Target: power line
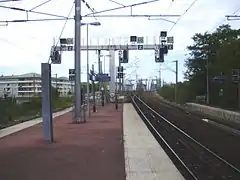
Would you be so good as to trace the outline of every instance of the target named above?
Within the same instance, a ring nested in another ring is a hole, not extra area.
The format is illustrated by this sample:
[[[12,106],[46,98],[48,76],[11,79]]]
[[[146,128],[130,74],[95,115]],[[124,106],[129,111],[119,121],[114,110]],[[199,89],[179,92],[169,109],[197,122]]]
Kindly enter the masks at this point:
[[[227,19],[224,19],[222,20],[214,26],[212,27],[214,28],[210,28],[212,29],[207,32],[212,32],[214,30],[219,26],[228,20],[229,19],[225,20]],[[240,7],[232,13],[234,14],[232,15],[236,15],[238,12],[239,10],[240,12]]]
[[[179,18],[171,28],[170,27],[169,34],[172,30],[177,24],[186,13],[193,7],[197,0],[194,0],[190,5],[185,11]]]
[[[82,0],[82,1],[90,11],[94,14],[95,13],[95,9],[90,7],[90,5],[84,0]],[[97,19],[97,18],[93,15],[95,18],[96,21]]]
[[[238,20],[240,20],[239,17],[240,19],[240,16],[236,15],[240,10],[240,8],[239,8],[232,14],[234,15],[228,15],[226,16],[228,21]],[[236,18],[234,19],[229,19],[231,18]]]
[[[54,47],[57,46],[64,31],[67,23],[68,21],[68,19],[70,16],[74,7],[75,3],[73,1],[73,4],[68,14],[67,18],[64,23],[60,34],[58,39],[55,45],[54,46]],[[49,56],[48,63],[50,62],[51,56]]]
[[[44,15],[52,16],[61,18],[65,18],[67,17],[63,16],[47,13],[41,12],[31,10],[27,10],[22,8],[12,7],[8,6],[4,6],[0,5],[0,8],[11,9],[12,10],[24,12],[28,13],[32,13]]]
[[[58,15],[51,14],[39,12],[33,11],[30,12],[34,13],[43,14],[45,15],[56,16],[60,18],[53,18],[49,19],[45,18],[41,19],[28,19],[10,20],[0,21],[0,23],[14,23],[29,22],[46,21],[52,21],[67,20],[71,20],[75,18],[71,18],[63,16],[62,17]],[[146,1],[139,3],[137,3],[125,6],[126,7],[119,7],[110,9],[106,9],[101,11],[93,12],[89,14],[85,14],[84,16],[81,17],[97,17],[96,13],[97,14],[99,14],[101,13],[113,11],[121,9],[130,7],[131,8],[136,6],[143,5],[150,3],[160,1],[158,0],[148,0],[150,1]],[[135,16],[130,16],[133,17],[163,17],[167,15],[133,15]],[[29,12],[31,10],[20,9],[22,8],[17,8],[2,6],[2,8],[6,8],[16,10],[25,12]],[[119,15],[122,17],[131,17],[128,15]],[[111,17],[108,15],[104,15],[106,16],[100,16],[103,17]],[[172,15],[175,16],[175,17],[180,15]],[[92,10],[94,10],[93,8]],[[116,15],[115,17],[117,17]]]
[[[0,2],[0,3],[11,2],[16,2],[21,1],[23,0],[3,0],[1,1]]]
[[[119,5],[124,7],[126,6],[118,2],[113,0],[109,0],[109,1]]]
[[[161,18],[156,18],[152,19],[150,18],[147,20],[159,20],[171,23],[175,24],[175,22],[167,19]],[[175,0],[172,0],[169,6],[168,7],[167,11],[165,12],[168,12],[172,6],[174,1]],[[161,25],[161,24],[162,23],[158,24]]]
[[[130,4],[132,5],[127,5],[123,7],[121,7],[123,6],[119,7],[108,9],[103,10],[88,14],[86,14],[82,17],[92,16],[96,14],[107,12],[113,11],[121,9],[128,8],[130,7],[131,8],[136,6],[143,5],[150,3],[160,1],[158,0],[148,0],[150,1],[145,1],[140,3]]]
[[[172,6],[174,2],[174,0],[172,0],[169,6],[168,7],[167,11],[169,11]]]
[[[48,3],[52,1],[53,0],[46,0],[48,1],[43,1],[45,2],[41,3],[38,5],[30,9],[30,11],[35,9]]]

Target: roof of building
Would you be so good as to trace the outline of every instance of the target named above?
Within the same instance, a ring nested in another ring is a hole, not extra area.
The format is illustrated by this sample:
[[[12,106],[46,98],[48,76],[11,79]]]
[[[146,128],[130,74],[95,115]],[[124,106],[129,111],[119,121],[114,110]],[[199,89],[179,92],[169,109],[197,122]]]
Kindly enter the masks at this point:
[[[28,78],[37,77],[41,77],[41,75],[37,73],[27,73],[25,74],[18,75],[6,76],[2,75],[1,74],[0,79],[5,78],[3,79],[7,79],[10,78],[8,79],[12,78],[10,79],[15,78]],[[58,79],[67,80],[69,79],[66,77],[58,77]],[[54,76],[53,78],[55,78]]]

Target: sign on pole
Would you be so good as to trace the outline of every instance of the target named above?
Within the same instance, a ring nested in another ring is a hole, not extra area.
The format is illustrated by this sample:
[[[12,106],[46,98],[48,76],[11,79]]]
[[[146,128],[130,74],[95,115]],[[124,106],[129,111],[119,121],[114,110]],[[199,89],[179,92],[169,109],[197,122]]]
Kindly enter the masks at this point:
[[[111,77],[107,74],[97,74],[95,78],[96,78],[96,81],[101,82],[110,82],[111,81]]]
[[[144,50],[143,45],[138,45],[138,50],[143,50],[143,48]]]
[[[167,43],[171,43],[170,44],[174,43],[174,38],[172,37],[167,37]]]
[[[75,69],[69,69],[69,81],[75,81]]]
[[[75,44],[73,42],[73,38],[61,38],[60,40],[60,44],[70,45],[71,44]]]
[[[240,81],[240,69],[232,69],[232,82],[237,83],[239,83]]]
[[[144,43],[144,37],[137,37],[137,43],[141,43],[139,44]]]
[[[168,50],[173,50],[173,44],[168,44]]]
[[[53,64],[61,64],[61,53],[58,51],[54,49],[52,54],[51,55],[50,59],[51,58],[52,65]]]
[[[167,31],[161,31],[160,33],[160,37],[167,37]]]

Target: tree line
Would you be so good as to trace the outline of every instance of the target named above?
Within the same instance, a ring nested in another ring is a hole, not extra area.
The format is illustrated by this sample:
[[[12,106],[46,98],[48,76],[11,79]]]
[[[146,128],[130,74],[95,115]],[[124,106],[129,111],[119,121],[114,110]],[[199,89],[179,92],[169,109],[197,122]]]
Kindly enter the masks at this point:
[[[188,56],[185,60],[185,66],[187,69],[184,75],[185,81],[177,84],[177,102],[182,103],[189,101],[200,101],[203,103],[207,103],[207,88],[209,91],[209,104],[215,106],[226,108],[239,108],[239,102],[238,102],[240,91],[238,84],[238,69],[240,69],[240,29],[233,29],[228,25],[220,25],[214,32],[196,33],[192,38],[194,44],[187,46]],[[170,100],[174,100],[174,92],[175,84],[166,84],[159,91],[161,95]]]

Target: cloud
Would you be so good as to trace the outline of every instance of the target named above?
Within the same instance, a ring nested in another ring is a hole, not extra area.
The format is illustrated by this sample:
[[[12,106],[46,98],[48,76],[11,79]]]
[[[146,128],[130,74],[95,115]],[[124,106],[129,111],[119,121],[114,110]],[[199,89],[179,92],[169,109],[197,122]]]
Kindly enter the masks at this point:
[[[44,22],[11,23],[6,27],[0,25],[0,39],[1,57],[0,66],[5,69],[1,73],[11,74],[14,73],[25,73],[35,71],[40,72],[40,63],[48,60],[51,47],[53,43],[53,38],[58,38],[63,27],[64,21],[48,21]],[[240,5],[240,0],[231,0],[231,2],[224,0],[202,0],[196,2],[194,6],[183,16],[170,33],[175,38],[174,50],[169,52],[165,59],[167,63],[174,67],[170,62],[177,59],[179,60],[180,76],[180,80],[183,79],[182,71],[184,70],[185,47],[192,43],[191,37],[197,32],[204,32],[212,28],[217,24],[225,19],[224,15],[233,13]],[[169,30],[174,24],[165,21],[157,20],[149,20],[146,18],[103,18],[97,17],[97,20],[93,18],[83,18],[83,22],[100,21],[102,25],[98,27],[89,27],[89,42],[91,45],[115,43],[116,44],[127,44],[131,35],[144,36],[145,43],[154,43],[158,41],[159,32],[162,30]],[[132,13],[137,14],[183,14],[194,0],[181,0],[172,2],[165,0],[161,0],[153,3],[132,8]],[[139,77],[158,76],[156,69],[160,66],[154,62],[154,51],[130,51],[130,62],[137,57],[140,59],[138,71]],[[67,16],[72,5],[73,1],[60,1],[55,0],[34,10],[43,12]],[[62,65],[53,65],[53,72],[59,74],[59,76],[68,76],[68,69],[74,67],[74,52],[64,52]],[[118,7],[118,5],[107,0],[87,0],[88,4],[97,11],[99,11],[110,8]],[[22,19],[26,18],[26,13],[5,9],[1,9],[0,14],[0,20]],[[25,0],[21,2],[4,3],[4,5],[29,9],[43,2],[42,0]],[[62,37],[74,37],[74,21],[69,21],[66,25]],[[168,81],[174,81],[174,77],[170,71],[166,70],[162,73],[164,79]],[[111,14],[115,15],[120,14],[130,14],[130,8],[109,12],[104,14]],[[97,55],[94,51],[89,53],[90,64],[94,63],[97,59]],[[135,3],[139,3],[139,0],[119,0],[119,2],[125,5]],[[27,17],[31,19],[40,18],[48,18],[50,16],[33,14],[32,13]],[[81,42],[86,45],[86,27],[82,27],[82,38]],[[86,52],[82,52],[82,64],[86,67]],[[90,12],[82,2],[82,15]],[[178,17],[171,18],[167,17],[168,20],[176,21]],[[232,27],[237,27],[237,22],[231,22]],[[134,71],[134,68],[128,68],[127,73]],[[70,16],[74,17],[74,10]],[[116,65],[117,63],[117,51],[116,53]],[[85,75],[81,76],[86,79]],[[132,77],[136,76],[133,73]]]

